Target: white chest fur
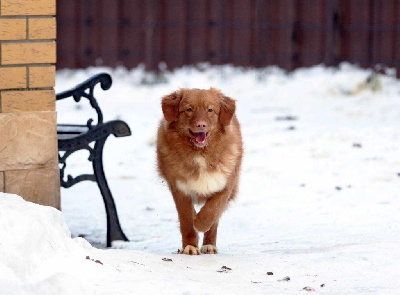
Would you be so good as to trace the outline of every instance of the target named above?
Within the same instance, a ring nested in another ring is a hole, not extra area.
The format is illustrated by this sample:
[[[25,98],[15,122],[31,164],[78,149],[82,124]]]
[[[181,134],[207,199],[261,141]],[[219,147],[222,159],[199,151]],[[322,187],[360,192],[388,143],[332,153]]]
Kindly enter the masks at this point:
[[[199,167],[199,174],[197,178],[190,179],[190,178],[184,181],[182,180],[177,180],[176,184],[179,190],[185,194],[192,197],[199,196],[207,196],[219,191],[223,190],[226,185],[227,180],[226,175],[218,171],[208,172],[206,168],[207,168],[207,164],[205,159],[201,156],[194,157],[194,161]]]

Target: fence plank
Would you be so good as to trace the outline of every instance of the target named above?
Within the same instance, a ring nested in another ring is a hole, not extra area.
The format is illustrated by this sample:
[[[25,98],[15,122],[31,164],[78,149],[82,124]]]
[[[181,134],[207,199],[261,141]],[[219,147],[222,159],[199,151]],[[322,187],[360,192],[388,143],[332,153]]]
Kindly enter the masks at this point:
[[[280,5],[274,5],[273,1],[267,0],[258,0],[255,5],[256,9],[256,42],[256,63],[258,66],[275,65],[280,65],[281,55],[278,44],[280,39],[283,35],[280,34],[283,30],[291,28],[291,24],[281,22],[279,11]]]
[[[119,8],[120,0],[116,1],[103,0],[99,1],[101,6],[102,22],[100,27],[101,33],[101,54],[104,64],[115,68],[118,64],[119,56],[119,45],[120,43],[118,22],[119,24]]]
[[[295,30],[298,32],[297,49],[298,58],[295,62],[294,67],[308,67],[320,63],[323,58],[323,54],[324,50],[323,46],[324,40],[324,36],[326,33],[326,28],[325,24],[327,19],[325,7],[327,4],[325,0],[321,0],[317,1],[299,1],[298,3],[297,10],[298,18]]]
[[[219,64],[223,63],[224,59],[223,54],[223,45],[222,41],[224,38],[224,34],[225,34],[223,26],[224,20],[223,10],[225,9],[224,5],[226,0],[222,1],[216,0],[210,0],[208,8],[209,12],[210,25],[208,30],[209,40],[209,61],[213,64]]]
[[[395,30],[393,43],[394,59],[391,63],[387,64],[389,65],[387,66],[396,67],[397,71],[397,77],[400,77],[400,4],[399,2],[395,2],[395,8],[393,12],[396,25],[396,30]]]
[[[378,64],[387,65],[391,63],[394,57],[393,42],[395,38],[395,33],[394,29],[396,25],[395,4],[393,1],[374,1],[373,18],[374,21],[373,26],[372,53],[371,65]]]
[[[340,9],[339,0],[328,0],[325,7],[325,22],[326,26],[325,31],[325,38],[323,54],[323,61],[325,65],[329,66],[333,66],[338,64],[340,60],[341,52],[341,30],[342,14],[342,10]]]
[[[102,55],[99,50],[95,50],[95,48],[98,43],[96,40],[97,32],[96,28],[97,22],[97,6],[93,1],[89,0],[85,0],[83,1],[78,1],[79,5],[79,14],[78,18],[79,30],[78,39],[79,37],[79,42],[77,42],[78,48],[78,57],[77,61],[80,67],[86,67],[96,64],[96,58]]]
[[[233,63],[233,53],[234,55],[233,47],[234,31],[233,27],[234,19],[234,0],[224,0],[224,7],[221,14],[220,36],[221,40],[221,59],[220,64],[224,64]]]
[[[162,47],[163,53],[161,61],[168,62],[168,67],[173,68],[182,66],[185,64],[187,53],[186,49],[187,35],[186,31],[187,25],[187,10],[185,0],[175,0],[170,2],[174,5],[165,5],[164,10],[165,8],[164,21],[162,31],[163,46]]]
[[[208,0],[188,0],[187,3],[187,20],[188,24],[187,29],[187,62],[190,64],[196,64],[200,62],[204,62],[208,60],[209,46],[209,37],[207,33],[208,27],[210,26],[210,22],[207,8],[207,4]]]
[[[135,67],[144,62],[145,56],[145,5],[144,1],[138,0],[122,0],[121,7],[121,18],[119,24],[119,29],[121,32],[120,60],[125,67],[130,68]]]
[[[162,23],[161,21],[162,11],[163,6],[160,3],[160,1],[154,0],[147,0],[145,10],[145,64],[147,70],[158,70],[158,65],[161,58],[161,38],[160,27]]]
[[[279,6],[278,19],[280,28],[278,38],[278,48],[274,51],[278,53],[277,54],[278,65],[287,70],[293,70],[297,61],[296,48],[296,36],[294,30],[296,23],[296,7],[297,1],[285,0],[279,1]]]
[[[250,66],[251,54],[253,45],[252,40],[253,27],[252,16],[254,12],[252,9],[252,0],[233,0],[233,14],[231,19],[229,25],[232,31],[232,63],[243,66]]]
[[[74,68],[78,67],[75,61],[77,55],[75,51],[76,37],[76,28],[77,28],[75,9],[75,1],[60,1],[57,4],[57,46],[58,50],[57,55],[57,68]]]
[[[367,67],[370,63],[371,53],[371,40],[372,36],[370,28],[371,28],[371,0],[350,0],[347,2],[342,2],[343,8],[343,29],[342,58],[351,62],[357,63],[361,66]]]

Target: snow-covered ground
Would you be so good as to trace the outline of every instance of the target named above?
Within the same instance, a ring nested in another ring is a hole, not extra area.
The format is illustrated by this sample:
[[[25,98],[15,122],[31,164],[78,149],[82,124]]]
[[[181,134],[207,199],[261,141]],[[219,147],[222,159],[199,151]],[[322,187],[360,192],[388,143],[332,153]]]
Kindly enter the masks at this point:
[[[69,189],[62,189],[62,214],[53,209],[28,203],[16,196],[0,194],[0,294],[288,294],[307,293],[305,286],[323,294],[400,294],[400,151],[400,81],[389,75],[374,77],[373,83],[364,84],[371,72],[344,63],[338,70],[319,66],[287,74],[276,68],[245,70],[227,66],[213,67],[184,68],[156,77],[146,74],[139,68],[134,70],[94,68],[80,71],[57,71],[57,92],[65,90],[102,71],[110,72],[114,81],[111,89],[98,95],[106,120],[120,118],[130,125],[133,135],[125,138],[110,138],[105,145],[105,170],[117,207],[122,227],[131,242],[114,244],[114,249],[104,249],[106,229],[104,207],[95,183],[81,183]],[[168,189],[156,173],[155,136],[158,122],[161,117],[160,97],[182,87],[209,88],[211,86],[238,100],[237,109],[245,144],[245,155],[238,199],[222,217],[219,230],[217,255],[188,256],[176,254],[180,241],[176,210]],[[85,122],[92,111],[88,103],[78,107],[71,101],[58,103],[59,122]],[[66,172],[74,175],[91,171],[86,152],[69,159]],[[91,247],[81,236],[97,248]],[[69,237],[68,227],[74,238]]]

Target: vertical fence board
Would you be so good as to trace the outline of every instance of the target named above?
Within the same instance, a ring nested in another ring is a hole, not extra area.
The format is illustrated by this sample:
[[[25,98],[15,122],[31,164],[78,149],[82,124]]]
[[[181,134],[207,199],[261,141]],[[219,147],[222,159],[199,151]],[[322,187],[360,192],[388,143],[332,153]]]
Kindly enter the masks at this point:
[[[341,31],[342,11],[339,4],[339,0],[328,0],[325,7],[325,37],[323,55],[323,61],[326,66],[332,66],[337,65],[340,60],[341,52]]]
[[[223,28],[223,16],[222,12],[225,8],[223,4],[224,1],[214,0],[210,0],[209,7],[208,5],[210,24],[208,32],[209,38],[209,61],[213,64],[221,64],[223,61],[223,49],[222,51],[223,46],[222,41],[224,33]]]
[[[395,10],[395,3],[392,1],[374,1],[373,17],[374,21],[374,26],[372,44],[372,56],[371,65],[377,64],[388,65],[393,59],[394,55],[392,43],[395,38],[395,33],[394,29],[396,25],[396,20],[394,12]]]
[[[207,31],[210,24],[208,17],[207,4],[208,0],[189,0],[187,4],[187,17],[188,21],[187,32],[187,58],[189,64],[194,64],[207,61],[208,57],[208,36]]]
[[[155,0],[146,0],[145,16],[146,14],[145,21],[145,64],[147,70],[158,70],[158,64],[161,59],[161,38],[160,27],[161,23],[160,21],[162,14],[162,6],[159,1]]]
[[[233,37],[232,44],[232,63],[242,66],[250,66],[251,54],[253,44],[251,44],[251,40],[253,27],[252,18],[252,13],[255,13],[251,10],[252,6],[252,0],[233,0],[233,17],[229,26],[232,30]]]
[[[279,28],[278,35],[278,40],[277,47],[274,51],[277,56],[276,60],[278,65],[287,70],[293,70],[297,57],[295,54],[295,46],[296,44],[295,39],[294,28],[296,24],[296,7],[297,1],[287,0],[279,0],[278,23]]]
[[[165,44],[163,47],[164,52],[162,61],[167,62],[169,67],[172,68],[183,66],[185,63],[187,54],[186,53],[186,39],[187,17],[186,0],[174,0],[165,2],[171,5],[165,5],[165,20],[163,32],[163,36]]]
[[[220,43],[219,52],[219,57],[218,64],[223,64],[232,63],[232,59],[233,49],[232,50],[233,30],[232,26],[233,20],[233,0],[220,0],[222,6],[219,8],[219,12],[217,17],[218,33],[217,38],[219,38],[219,45]]]
[[[388,65],[396,67],[397,71],[397,75],[399,78],[400,74],[400,4],[399,2],[395,2],[395,8],[393,12],[395,20],[396,20],[395,34],[392,46],[393,48],[394,56],[394,60]]]
[[[57,50],[57,64],[58,68],[76,68],[77,66],[75,60],[77,56],[75,49],[76,40],[75,29],[77,25],[75,17],[76,17],[75,10],[75,1],[57,1]]]
[[[256,64],[259,66],[273,65],[277,65],[278,63],[274,57],[279,53],[275,50],[278,38],[278,25],[278,10],[276,6],[274,6],[270,0],[257,0],[256,5],[256,49]]]
[[[343,17],[343,23],[344,33],[342,45],[342,51],[343,55],[342,58],[351,62],[359,64],[361,66],[368,67],[371,56],[371,38],[372,34],[370,29],[371,23],[371,0],[350,0],[347,2],[341,2],[344,6]]]
[[[135,67],[144,62],[145,56],[145,28],[144,24],[145,14],[145,4],[140,0],[122,0],[120,26],[121,34],[120,47],[121,53],[120,60],[125,67],[130,68]]]
[[[120,1],[115,1],[103,0],[97,2],[101,2],[102,16],[103,21],[100,28],[102,32],[101,53],[104,64],[115,68],[118,64],[119,54],[119,17],[119,5]]]
[[[97,47],[95,50],[95,45],[99,43],[96,41],[97,31],[96,29],[99,24],[97,22],[97,6],[93,1],[89,0],[80,1],[81,7],[80,5],[79,17],[78,21],[80,30],[79,31],[80,41],[77,45],[79,46],[78,50],[79,54],[78,56],[79,64],[83,67],[87,67],[96,64],[96,58],[101,55]]]
[[[82,38],[83,38],[82,33],[82,21],[81,16],[82,18],[81,10],[82,12],[83,2],[81,1],[76,1],[75,9],[74,13],[75,23],[76,24],[74,28],[75,39],[74,46],[74,51],[76,56],[75,61],[76,66],[79,68],[83,68],[84,66],[82,62],[83,61],[81,48]]]
[[[326,0],[320,0],[318,1],[299,1],[297,9],[298,15],[298,20],[297,25],[300,27],[295,28],[298,32],[298,60],[294,67],[308,67],[320,63],[323,58],[323,54],[324,50],[323,45],[324,41],[326,17],[325,12]]]

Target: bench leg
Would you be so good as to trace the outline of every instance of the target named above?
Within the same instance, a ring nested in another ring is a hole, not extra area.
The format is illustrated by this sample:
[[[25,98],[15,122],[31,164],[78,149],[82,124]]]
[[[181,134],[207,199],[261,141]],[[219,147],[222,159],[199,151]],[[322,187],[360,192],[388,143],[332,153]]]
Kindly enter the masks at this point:
[[[115,204],[104,173],[103,164],[103,148],[107,137],[97,141],[94,147],[94,153],[93,166],[95,178],[101,192],[105,206],[107,217],[107,247],[111,247],[111,242],[116,240],[129,241],[123,232],[121,227],[119,221]]]

